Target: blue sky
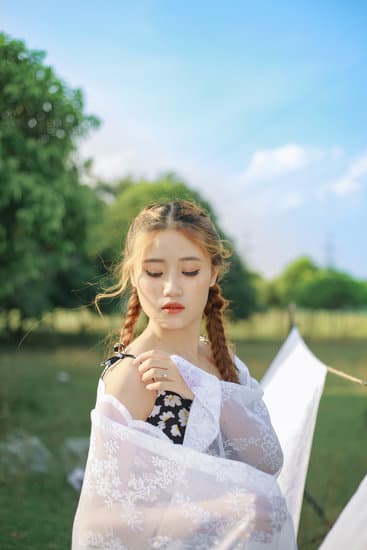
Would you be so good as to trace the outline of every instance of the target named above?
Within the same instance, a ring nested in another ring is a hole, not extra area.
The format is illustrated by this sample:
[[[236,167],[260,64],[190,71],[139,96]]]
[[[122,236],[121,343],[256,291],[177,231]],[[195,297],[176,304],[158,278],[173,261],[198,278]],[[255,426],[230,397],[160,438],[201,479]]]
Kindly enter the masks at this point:
[[[83,88],[87,111],[99,115],[102,127],[81,145],[81,155],[94,158],[94,172],[108,180],[129,173],[151,177],[165,171],[175,171],[210,200],[227,232],[233,236],[248,265],[267,277],[275,276],[294,258],[306,253],[322,266],[330,256],[335,266],[360,278],[367,278],[366,234],[367,230],[367,4],[363,2],[309,2],[191,1],[127,1],[51,2],[13,0],[0,6],[0,28],[12,36],[25,40],[28,47],[47,51],[47,61],[70,86]]]

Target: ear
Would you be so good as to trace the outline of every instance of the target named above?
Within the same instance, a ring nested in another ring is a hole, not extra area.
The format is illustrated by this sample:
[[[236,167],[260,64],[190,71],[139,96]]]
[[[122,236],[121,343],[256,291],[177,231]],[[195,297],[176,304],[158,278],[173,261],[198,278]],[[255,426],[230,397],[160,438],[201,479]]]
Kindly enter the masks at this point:
[[[210,287],[213,287],[215,285],[217,278],[219,270],[219,268],[218,266],[214,266],[212,270],[212,274],[210,282]]]

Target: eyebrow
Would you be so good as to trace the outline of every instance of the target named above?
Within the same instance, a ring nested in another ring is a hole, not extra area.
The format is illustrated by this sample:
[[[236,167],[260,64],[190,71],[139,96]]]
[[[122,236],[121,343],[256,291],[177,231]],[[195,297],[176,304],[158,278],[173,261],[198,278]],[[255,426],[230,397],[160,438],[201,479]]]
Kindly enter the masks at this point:
[[[154,258],[149,258],[145,260],[144,259],[143,263],[164,263],[165,261],[164,259]],[[190,257],[185,257],[179,258],[179,261],[197,261],[201,262],[202,261],[201,258],[193,256],[188,256]]]

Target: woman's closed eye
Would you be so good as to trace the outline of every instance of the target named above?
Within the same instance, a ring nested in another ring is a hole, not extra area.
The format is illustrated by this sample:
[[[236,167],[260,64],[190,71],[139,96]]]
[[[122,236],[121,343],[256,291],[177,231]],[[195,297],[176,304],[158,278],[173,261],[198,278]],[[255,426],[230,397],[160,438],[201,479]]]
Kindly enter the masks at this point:
[[[199,274],[200,270],[198,268],[197,270],[189,271],[182,271],[182,274],[186,276],[195,276]],[[146,270],[145,269],[146,274],[151,277],[159,277],[163,275],[163,272],[153,272]]]
[[[200,271],[198,268],[197,270],[189,271],[182,271],[183,274],[187,276],[196,276]]]
[[[160,277],[162,274],[162,272],[151,272],[147,270],[145,270],[146,274],[151,277]]]

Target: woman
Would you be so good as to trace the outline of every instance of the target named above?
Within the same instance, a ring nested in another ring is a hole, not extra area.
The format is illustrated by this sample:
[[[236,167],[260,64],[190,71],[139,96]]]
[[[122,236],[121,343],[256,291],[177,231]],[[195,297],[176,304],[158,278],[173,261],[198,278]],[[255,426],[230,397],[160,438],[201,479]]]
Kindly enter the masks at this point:
[[[128,232],[118,285],[112,292],[98,295],[96,300],[131,294],[115,357],[107,361],[98,386],[96,407],[92,412],[92,432],[85,477],[73,528],[73,549],[182,549],[277,548],[284,550],[296,548],[293,529],[275,477],[282,464],[282,452],[262,398],[262,391],[243,363],[231,353],[224,331],[222,314],[227,302],[222,296],[219,282],[224,273],[227,253],[207,214],[191,202],[178,200],[146,207],[135,219]],[[148,318],[147,327],[134,339],[134,328],[142,309]],[[200,337],[203,315],[206,322],[207,340]]]

